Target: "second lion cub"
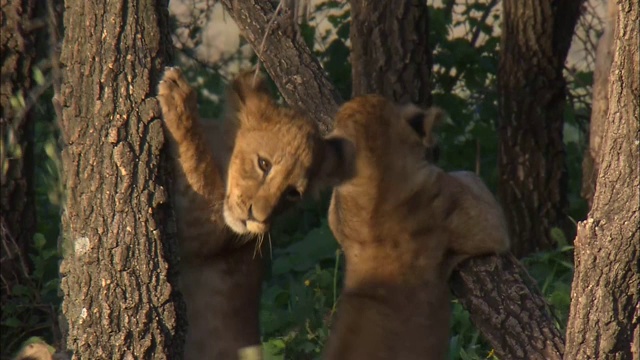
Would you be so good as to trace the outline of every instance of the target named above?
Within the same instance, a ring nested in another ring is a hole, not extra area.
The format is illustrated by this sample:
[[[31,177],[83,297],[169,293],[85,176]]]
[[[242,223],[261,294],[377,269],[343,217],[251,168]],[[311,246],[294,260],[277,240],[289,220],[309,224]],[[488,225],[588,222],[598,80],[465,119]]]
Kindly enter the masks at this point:
[[[448,349],[450,308],[448,280],[452,267],[469,256],[502,252],[508,249],[509,241],[502,210],[490,192],[475,174],[465,172],[447,173],[425,160],[425,150],[430,143],[432,125],[443,115],[436,109],[424,111],[414,106],[399,106],[379,96],[371,95],[357,98],[343,105],[336,117],[334,131],[330,137],[345,138],[354,144],[355,177],[334,188],[329,211],[329,226],[345,252],[346,268],[344,288],[340,299],[338,312],[325,353],[326,359],[445,359]]]

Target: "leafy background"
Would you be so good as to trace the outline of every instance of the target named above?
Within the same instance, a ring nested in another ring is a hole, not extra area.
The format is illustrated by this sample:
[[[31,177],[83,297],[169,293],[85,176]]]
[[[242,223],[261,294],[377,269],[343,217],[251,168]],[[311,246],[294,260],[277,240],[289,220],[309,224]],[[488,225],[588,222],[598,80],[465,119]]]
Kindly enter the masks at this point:
[[[497,175],[497,105],[496,76],[500,39],[498,1],[457,1],[455,6],[430,6],[430,41],[434,50],[432,85],[434,103],[449,111],[450,120],[440,128],[439,136],[442,147],[440,165],[447,170],[462,169],[475,170],[494,191]],[[319,200],[308,200],[279,217],[271,230],[264,255],[270,260],[261,303],[261,318],[263,345],[268,359],[318,359],[329,333],[328,329],[338,301],[342,281],[343,257],[327,225],[328,194],[323,194]],[[29,260],[34,265],[27,282],[12,289],[15,296],[2,309],[1,335],[2,359],[9,359],[23,344],[42,340],[56,345],[60,340],[57,316],[60,304],[58,270],[59,254],[57,246],[61,202],[64,195],[60,180],[60,159],[55,116],[49,100],[53,94],[50,88],[36,105],[36,196],[38,228],[30,247]],[[203,116],[214,118],[220,114],[223,91],[229,77],[240,68],[255,66],[258,59],[241,37],[235,50],[212,61],[209,53],[200,51],[200,47],[207,39],[207,26],[212,10],[209,6],[190,8],[191,19],[173,14],[176,61],[199,92],[200,110]],[[350,18],[348,3],[341,1],[320,1],[311,6],[300,20],[301,33],[344,98],[350,98],[349,30]],[[567,65],[566,72],[570,92],[565,121],[565,141],[569,179],[570,217],[583,220],[587,208],[580,196],[582,154],[586,146],[590,103],[594,46],[583,39],[582,44],[586,66]],[[572,235],[556,229],[554,235],[559,245],[558,249],[533,255],[522,260],[553,308],[558,327],[564,332],[567,320],[573,271]],[[470,322],[469,315],[456,300],[452,299],[452,327],[449,359],[495,359],[493,352]],[[603,24],[593,13],[585,12],[581,20],[587,40],[598,37]],[[13,102],[16,108],[24,107],[24,94],[17,93]],[[33,77],[42,84],[46,76],[36,68]]]

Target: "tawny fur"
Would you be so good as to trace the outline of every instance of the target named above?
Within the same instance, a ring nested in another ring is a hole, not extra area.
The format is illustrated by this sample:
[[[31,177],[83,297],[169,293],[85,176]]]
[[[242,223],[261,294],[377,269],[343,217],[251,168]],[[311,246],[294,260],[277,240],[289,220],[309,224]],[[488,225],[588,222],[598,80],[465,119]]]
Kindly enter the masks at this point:
[[[174,189],[173,196],[181,254],[180,288],[185,298],[189,325],[184,359],[237,359],[239,349],[259,344],[258,312],[262,277],[262,260],[257,250],[274,214],[281,208],[310,192],[330,184],[333,164],[337,164],[332,146],[320,136],[316,125],[295,111],[278,106],[269,93],[261,76],[253,85],[253,73],[243,73],[231,83],[226,98],[227,106],[224,121],[220,124],[210,121],[200,123],[197,112],[196,95],[177,68],[167,68],[159,86],[158,93],[174,165]],[[261,166],[258,159],[268,160],[268,172]]]
[[[469,256],[498,253],[507,250],[509,241],[502,211],[490,192],[475,174],[465,172],[447,173],[425,160],[425,150],[431,142],[431,131],[438,114],[437,110],[423,111],[415,107],[399,106],[378,96],[371,95],[351,100],[339,110],[331,137],[348,139],[354,144],[355,177],[334,188],[329,213],[329,225],[345,253],[346,268],[344,288],[339,301],[338,311],[325,352],[325,359],[373,360],[378,359],[446,359],[449,337],[450,300],[447,283],[452,267]]]

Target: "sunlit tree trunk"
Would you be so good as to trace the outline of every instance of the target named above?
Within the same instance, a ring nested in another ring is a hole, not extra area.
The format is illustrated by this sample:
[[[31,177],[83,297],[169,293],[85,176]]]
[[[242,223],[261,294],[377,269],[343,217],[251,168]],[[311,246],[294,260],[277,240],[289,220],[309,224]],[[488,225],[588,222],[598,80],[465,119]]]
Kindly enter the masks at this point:
[[[616,6],[615,1],[609,1],[608,5],[608,13],[605,20],[605,25],[604,32],[598,42],[596,53],[596,63],[595,63],[591,113],[589,129],[589,145],[585,152],[583,162],[583,173],[581,194],[591,207],[595,190],[599,166],[600,152],[604,127],[607,121],[608,103],[608,82],[611,65],[613,58],[613,33],[615,28],[616,16]]]
[[[553,227],[567,225],[565,212],[566,204],[566,171],[563,138],[563,118],[566,91],[563,68],[583,0],[554,1],[550,0],[503,0],[503,11],[501,49],[498,75],[500,127],[499,132],[500,144],[498,157],[499,167],[499,197],[505,210],[512,237],[512,251],[519,258],[533,252],[554,248],[555,242],[550,232]]]
[[[100,2],[80,0],[66,0],[64,17],[65,33],[61,52],[62,86],[55,99],[61,121],[63,175],[66,197],[62,219],[61,247],[64,257],[61,266],[62,312],[66,321],[66,345],[76,359],[181,359],[184,340],[184,305],[176,289],[176,270],[177,260],[174,231],[170,225],[171,219],[164,162],[161,151],[164,140],[159,107],[154,96],[169,45],[167,2],[153,0]]]
[[[586,220],[579,223],[575,246],[575,272],[572,288],[572,299],[568,326],[566,359],[640,359],[640,145],[640,56],[638,50],[638,40],[640,36],[640,6],[637,0],[618,0],[613,45],[613,60],[609,76],[607,117],[603,127],[598,162],[599,168],[593,204]]]

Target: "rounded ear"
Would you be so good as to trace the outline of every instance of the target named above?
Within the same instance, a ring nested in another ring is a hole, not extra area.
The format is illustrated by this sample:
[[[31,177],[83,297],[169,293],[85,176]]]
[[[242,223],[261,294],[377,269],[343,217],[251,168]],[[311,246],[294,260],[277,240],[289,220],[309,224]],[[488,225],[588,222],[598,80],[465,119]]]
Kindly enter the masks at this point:
[[[246,70],[237,75],[228,86],[226,96],[228,105],[231,110],[238,111],[242,111],[248,104],[257,99],[264,101],[264,99],[271,99],[271,94],[268,89],[266,80],[263,74],[259,73],[256,74],[255,70]]]
[[[434,133],[433,134],[435,128],[444,121],[446,114],[440,107],[431,107],[425,111],[412,104],[408,104],[402,110],[402,115],[405,120],[422,140],[424,145],[428,147],[434,146],[436,143],[436,139]]]
[[[325,188],[336,186],[352,178],[355,174],[355,146],[351,141],[340,137],[330,137],[322,140],[322,152],[315,177],[313,180],[313,192],[317,192]]]

